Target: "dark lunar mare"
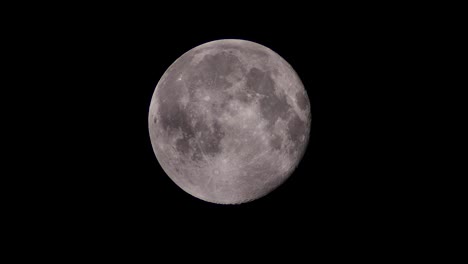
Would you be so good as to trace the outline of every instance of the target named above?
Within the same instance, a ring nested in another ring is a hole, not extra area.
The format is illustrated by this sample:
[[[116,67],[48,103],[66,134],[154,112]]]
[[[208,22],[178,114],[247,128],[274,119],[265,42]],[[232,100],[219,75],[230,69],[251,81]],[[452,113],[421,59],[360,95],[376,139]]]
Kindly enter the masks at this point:
[[[214,108],[219,106],[205,102],[201,102],[196,98],[194,93],[197,89],[216,90],[230,87],[233,84],[221,78],[228,75],[236,69],[234,68],[242,69],[241,64],[237,57],[225,52],[212,55],[206,55],[202,61],[195,67],[186,70],[186,65],[177,62],[172,68],[172,73],[165,81],[164,85],[160,87],[159,94],[159,114],[164,131],[169,134],[175,134],[181,132],[182,136],[176,140],[176,148],[178,152],[185,156],[191,154],[191,159],[198,161],[202,160],[205,155],[214,156],[222,151],[220,143],[225,134],[222,127],[216,119],[212,120],[207,120],[206,116],[197,111],[197,104],[201,104],[208,105],[211,112],[216,112]],[[185,107],[178,102],[185,92],[189,92],[189,100]],[[177,75],[178,72],[182,73],[183,80],[178,80]],[[196,135],[195,131],[199,131],[200,135]]]
[[[275,84],[272,78],[270,72],[264,72],[256,68],[252,68],[247,75],[247,83],[246,92],[252,94],[259,99],[260,105],[260,110],[262,115],[265,119],[269,121],[268,126],[267,124],[269,130],[280,117],[284,119],[287,117],[290,106],[289,105],[284,94],[281,94],[279,97],[274,93],[275,89]]]

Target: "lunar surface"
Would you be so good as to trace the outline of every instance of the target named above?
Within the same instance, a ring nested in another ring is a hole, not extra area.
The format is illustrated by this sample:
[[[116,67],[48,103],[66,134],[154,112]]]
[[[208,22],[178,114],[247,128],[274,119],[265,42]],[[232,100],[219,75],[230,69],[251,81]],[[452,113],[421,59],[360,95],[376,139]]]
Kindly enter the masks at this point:
[[[149,108],[149,134],[156,157],[166,174],[182,189],[193,196],[208,202],[223,204],[237,204],[251,201],[266,195],[283,183],[293,172],[302,158],[308,144],[311,119],[309,99],[302,83],[295,71],[283,58],[269,48],[250,41],[229,39],[209,42],[191,49],[176,60],[166,71],[156,86]]]

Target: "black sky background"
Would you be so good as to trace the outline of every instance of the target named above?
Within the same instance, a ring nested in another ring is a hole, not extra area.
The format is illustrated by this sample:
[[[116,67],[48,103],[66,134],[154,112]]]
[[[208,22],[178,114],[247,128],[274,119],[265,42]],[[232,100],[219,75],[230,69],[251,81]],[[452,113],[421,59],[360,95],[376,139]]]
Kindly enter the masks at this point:
[[[403,55],[417,53],[418,45],[411,41],[419,33],[418,24],[400,24],[403,14],[396,17],[379,8],[370,13],[354,7],[352,12],[345,7],[326,9],[315,8],[267,10],[259,9],[237,13],[222,12],[190,13],[190,8],[144,9],[108,6],[97,8],[65,8],[51,16],[39,16],[38,20],[27,22],[20,33],[25,39],[20,46],[30,63],[28,67],[41,70],[34,78],[36,85],[28,99],[44,98],[35,114],[41,117],[33,123],[42,139],[33,152],[42,160],[37,164],[46,174],[27,180],[36,199],[27,199],[27,205],[36,219],[42,219],[55,229],[63,230],[63,237],[77,235],[106,240],[129,239],[152,242],[164,233],[176,239],[222,235],[228,237],[269,237],[273,240],[280,236],[319,237],[328,240],[338,237],[356,238],[366,233],[369,239],[398,231],[410,221],[408,216],[418,210],[418,199],[410,194],[416,180],[410,176],[414,171],[401,169],[411,161],[412,148],[403,150],[399,147],[410,121],[400,116],[407,101],[406,92],[411,83],[405,80],[411,73],[412,57]],[[196,46],[215,39],[238,38],[256,42],[272,49],[292,65],[305,85],[311,104],[312,122],[308,148],[297,169],[287,182],[265,197],[244,205],[226,206],[207,203],[191,196],[180,189],[165,175],[152,150],[147,123],[149,105],[155,86],[167,68],[181,55]]]

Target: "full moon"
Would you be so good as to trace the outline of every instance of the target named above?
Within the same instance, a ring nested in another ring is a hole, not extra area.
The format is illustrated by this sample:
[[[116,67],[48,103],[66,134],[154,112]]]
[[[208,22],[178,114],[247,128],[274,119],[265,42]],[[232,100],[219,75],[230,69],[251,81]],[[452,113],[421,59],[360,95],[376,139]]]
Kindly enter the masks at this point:
[[[262,45],[244,40],[226,39],[205,43],[190,50],[177,59],[165,72],[155,88],[150,105],[148,118],[150,140],[157,159],[163,169],[173,182],[186,192],[204,201],[221,204],[237,204],[252,201],[268,194],[282,184],[292,174],[302,158],[308,145],[311,121],[310,104],[308,96],[300,79],[289,63],[272,50]]]

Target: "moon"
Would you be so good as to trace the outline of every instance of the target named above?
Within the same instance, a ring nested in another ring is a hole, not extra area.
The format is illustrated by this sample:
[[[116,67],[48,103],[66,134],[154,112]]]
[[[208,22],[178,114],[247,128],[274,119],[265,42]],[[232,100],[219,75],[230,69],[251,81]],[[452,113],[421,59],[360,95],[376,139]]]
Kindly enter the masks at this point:
[[[238,204],[252,201],[268,194],[282,184],[292,174],[302,158],[308,145],[311,121],[310,104],[307,93],[300,79],[289,63],[271,49],[251,41],[232,39],[224,39],[205,43],[190,50],[177,59],[165,72],[156,86],[150,104],[148,118],[150,139],[156,158],[165,172],[176,185],[191,195],[205,201],[220,204]]]

